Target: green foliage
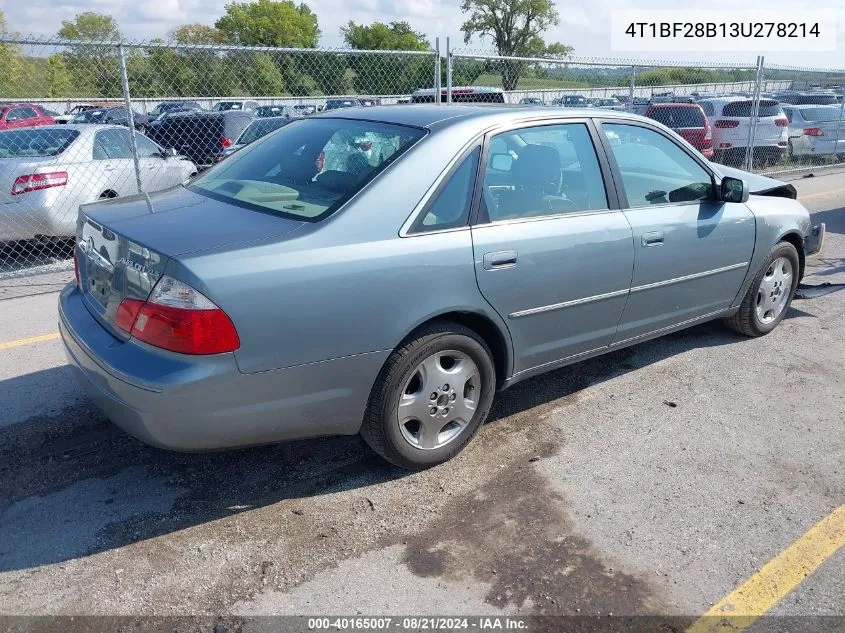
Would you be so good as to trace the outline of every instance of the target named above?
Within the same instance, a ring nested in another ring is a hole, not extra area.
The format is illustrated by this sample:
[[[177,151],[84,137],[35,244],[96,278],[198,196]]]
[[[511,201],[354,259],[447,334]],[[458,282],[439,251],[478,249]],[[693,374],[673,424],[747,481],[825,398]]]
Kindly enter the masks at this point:
[[[171,31],[169,37],[170,41],[177,44],[190,45],[199,45],[222,44],[228,43],[227,35],[222,31],[217,28],[197,23],[180,25]]]
[[[90,12],[79,13],[72,21],[63,21],[61,27],[58,32],[58,36],[63,39],[80,40],[86,40],[96,42],[106,42],[118,41],[122,39],[121,32],[115,20],[112,16]]]
[[[351,88],[348,75],[349,65],[346,55],[333,53],[323,53],[317,54],[299,55],[298,64],[303,73],[310,75],[313,79],[318,90],[325,95],[340,95],[347,94]]]
[[[225,34],[230,42],[243,45],[309,48],[316,48],[320,34],[317,17],[305,3],[297,5],[291,0],[274,1],[270,0],[258,0],[250,3],[232,3],[225,6],[225,14],[215,24],[216,28]]]
[[[728,69],[675,68],[659,68],[637,73],[635,81],[639,86],[653,86],[683,84],[692,84],[722,82],[753,81],[755,77],[755,70]]]
[[[345,42],[349,47],[359,50],[399,50],[422,51],[430,50],[431,46],[424,34],[416,32],[412,29],[409,23],[404,21],[395,21],[388,24],[373,22],[370,26],[356,24],[351,20],[340,30]]]
[[[281,72],[271,56],[265,53],[255,53],[250,55],[249,72],[245,73],[244,82],[245,86],[251,95],[259,95],[261,96],[282,94],[284,90],[284,80]]]
[[[70,94],[72,83],[72,78],[62,57],[60,54],[54,54],[47,57],[46,68],[47,81],[49,88],[49,97],[61,97]]]

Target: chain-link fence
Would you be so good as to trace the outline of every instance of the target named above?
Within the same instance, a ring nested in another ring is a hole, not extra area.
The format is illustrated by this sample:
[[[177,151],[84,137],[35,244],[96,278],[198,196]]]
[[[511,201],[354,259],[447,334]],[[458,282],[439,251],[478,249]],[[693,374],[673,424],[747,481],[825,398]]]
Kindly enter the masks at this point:
[[[702,64],[566,58],[520,58],[446,48],[421,51],[380,51],[268,48],[219,45],[178,45],[159,42],[81,42],[6,37],[0,45],[0,277],[45,267],[66,267],[79,204],[163,189],[180,183],[248,143],[293,120],[319,111],[349,107],[416,102],[490,102],[554,107],[585,107],[633,112],[655,119],[676,131],[709,159],[735,167],[771,173],[845,161],[845,126],[843,122],[845,71],[803,69],[757,64]]]

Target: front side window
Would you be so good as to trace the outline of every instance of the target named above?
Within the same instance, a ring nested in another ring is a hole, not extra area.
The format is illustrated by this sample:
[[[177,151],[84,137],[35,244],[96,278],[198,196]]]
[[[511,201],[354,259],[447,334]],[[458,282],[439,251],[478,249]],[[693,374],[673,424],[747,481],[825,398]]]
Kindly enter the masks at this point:
[[[300,120],[287,125],[265,141],[250,146],[234,154],[193,181],[191,189],[199,193],[232,204],[307,221],[316,221],[330,214],[361,189],[378,173],[424,136],[425,131],[419,128],[375,122],[325,118]]]
[[[452,173],[449,177],[446,184],[437,194],[426,210],[413,226],[410,232],[421,232],[454,228],[466,225],[468,220],[472,198],[473,186],[475,180],[480,153],[480,146],[472,151]]]
[[[612,151],[620,172],[630,208],[658,204],[688,202],[707,199],[712,195],[712,176],[682,148],[665,136],[653,130],[633,125],[603,123],[602,127],[609,140]]]
[[[501,134],[492,139],[485,168],[483,206],[490,221],[608,209],[608,203],[602,175],[595,150],[586,125],[582,123],[573,123],[524,128]]]
[[[142,134],[136,132],[135,137],[139,157],[143,158],[150,157],[162,157],[162,151],[160,147],[152,141]]]

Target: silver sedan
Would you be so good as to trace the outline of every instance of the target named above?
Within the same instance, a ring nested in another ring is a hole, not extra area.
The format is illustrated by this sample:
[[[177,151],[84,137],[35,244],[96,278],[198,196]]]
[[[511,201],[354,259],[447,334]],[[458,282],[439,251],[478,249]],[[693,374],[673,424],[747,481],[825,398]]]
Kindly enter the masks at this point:
[[[130,132],[126,127],[113,125],[65,124],[0,132],[0,240],[25,240],[40,237],[65,237],[74,235],[79,204],[138,193],[137,180],[130,148]],[[142,190],[149,192],[168,188],[182,183],[198,171],[190,160],[170,154],[142,134],[135,133],[139,157]]]
[[[785,316],[808,257],[820,252],[824,226],[813,227],[792,185],[711,164],[686,141],[655,121],[611,110],[431,105],[340,110],[295,121],[242,149],[185,186],[151,195],[82,206],[77,227],[78,278],[60,296],[60,328],[70,364],[90,396],[116,424],[146,442],[176,450],[205,450],[336,434],[361,434],[375,451],[401,468],[422,469],[452,458],[468,444],[487,418],[496,391],[535,375],[715,318],[748,337],[769,334]]]

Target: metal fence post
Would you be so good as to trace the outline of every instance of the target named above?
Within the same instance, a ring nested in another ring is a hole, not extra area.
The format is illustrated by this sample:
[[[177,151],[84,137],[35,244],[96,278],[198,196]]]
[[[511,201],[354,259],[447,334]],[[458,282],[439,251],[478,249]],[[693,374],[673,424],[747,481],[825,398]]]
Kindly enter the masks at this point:
[[[758,55],[757,60],[755,80],[755,85],[753,95],[751,116],[748,141],[745,154],[744,169],[747,171],[751,171],[753,164],[754,144],[756,136],[756,129],[759,116],[760,97],[762,85],[764,57]]]
[[[118,47],[119,59],[119,64],[124,101],[127,113],[127,122],[129,129],[130,146],[133,159],[137,187],[139,193],[143,191],[140,166],[135,135],[135,127],[134,116],[131,104],[131,98],[126,63],[124,46],[121,43]]]
[[[434,101],[437,105],[441,103],[441,69],[440,46],[440,40],[438,36],[435,40],[435,67],[434,71],[435,75],[434,80],[434,90],[435,92]]]
[[[446,104],[452,104],[452,95],[453,67],[452,52],[450,44],[450,38],[446,37],[446,65],[447,63],[446,72]]]
[[[634,98],[636,75],[636,66],[631,65],[631,76],[629,92],[629,111],[633,113],[634,111]]]

